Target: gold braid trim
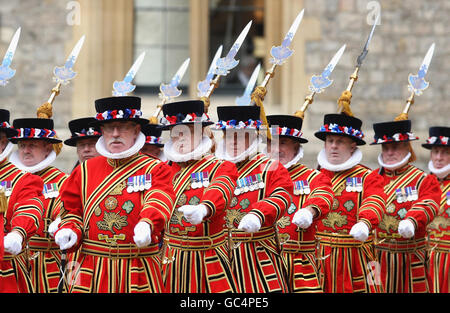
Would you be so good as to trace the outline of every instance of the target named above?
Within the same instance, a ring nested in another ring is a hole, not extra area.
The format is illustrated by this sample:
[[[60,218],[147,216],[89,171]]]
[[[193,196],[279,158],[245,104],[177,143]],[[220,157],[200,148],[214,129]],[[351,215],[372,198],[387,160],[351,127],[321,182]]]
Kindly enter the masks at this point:
[[[408,120],[408,114],[406,113],[402,113],[398,115],[394,120],[395,121]]]
[[[157,117],[153,116],[151,118],[150,116],[149,123],[152,124],[158,124],[158,120]]]
[[[299,110],[295,112],[294,115],[295,116],[301,118],[303,121],[304,117],[304,112],[300,110]]]
[[[266,126],[267,130],[267,137],[270,141],[271,137],[270,129],[269,127],[263,103],[264,98],[267,92],[266,88],[262,86],[257,86],[254,90],[251,95],[251,99],[256,105],[260,107],[260,118],[263,126]]]
[[[39,118],[50,119],[53,115],[52,108],[52,104],[48,102],[46,102],[40,106],[37,110],[37,117]],[[63,146],[63,144],[61,143],[56,143],[54,144],[53,145],[53,149],[58,156],[61,151]],[[58,139],[59,139],[56,134],[55,133],[55,138]]]
[[[203,101],[204,105],[204,112],[207,113],[208,113],[208,111],[210,104],[210,98],[208,97],[203,96],[199,99],[202,101]]]
[[[61,143],[57,143],[53,144],[53,150],[55,151],[56,155],[59,155],[60,151],[61,152],[63,145],[63,143],[59,142]],[[58,138],[55,134],[55,138],[57,138],[58,140]]]
[[[52,117],[53,113],[52,112],[52,104],[48,102],[47,102],[43,104],[37,109],[37,117],[40,118],[44,118],[48,119]]]
[[[7,199],[5,195],[5,191],[3,187],[1,187],[0,190],[0,214],[2,214],[6,213],[8,207],[8,203]],[[1,227],[4,227],[2,224]]]
[[[341,111],[341,113],[352,117],[354,116],[350,108],[351,98],[352,98],[352,94],[350,91],[346,90],[344,91],[343,91],[338,101],[338,107]]]
[[[255,102],[256,105],[260,107],[261,112],[260,113],[261,117],[265,117],[266,116],[264,110],[263,104],[264,98],[267,92],[267,90],[266,88],[261,86],[257,86],[251,95],[251,100]]]

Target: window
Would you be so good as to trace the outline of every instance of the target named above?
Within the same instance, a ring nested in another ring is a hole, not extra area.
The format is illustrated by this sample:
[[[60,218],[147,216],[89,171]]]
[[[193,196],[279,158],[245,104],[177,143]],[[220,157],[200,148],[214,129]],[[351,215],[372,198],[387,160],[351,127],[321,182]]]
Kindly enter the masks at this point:
[[[183,0],[134,0],[135,17],[134,60],[139,56],[141,52],[145,51],[146,55],[143,63],[133,82],[137,85],[136,92],[153,93],[158,92],[161,83],[169,83],[179,67],[189,56],[189,1]],[[180,87],[187,86],[189,81],[189,67],[180,83]]]
[[[247,36],[236,57],[239,63],[226,77],[221,77],[220,82],[220,87],[214,91],[214,93],[231,94],[240,94],[244,91],[248,80],[258,63],[263,64],[264,55],[266,52],[262,46],[264,31],[263,27],[264,5],[264,0],[210,0],[209,16],[210,30],[210,59],[211,61],[219,45],[223,45],[222,58],[226,55],[237,38],[248,22],[252,19],[252,25]]]

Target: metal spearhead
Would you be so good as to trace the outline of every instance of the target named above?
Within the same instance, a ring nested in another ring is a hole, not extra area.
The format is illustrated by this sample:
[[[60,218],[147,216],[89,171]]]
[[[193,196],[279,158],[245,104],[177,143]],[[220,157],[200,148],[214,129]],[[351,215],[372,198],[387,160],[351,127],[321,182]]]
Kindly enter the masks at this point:
[[[297,16],[286,35],[281,45],[279,46],[273,46],[270,51],[272,58],[269,60],[271,64],[281,65],[292,55],[294,51],[289,48],[289,47],[296,32],[303,18],[304,12],[304,8]]]
[[[357,66],[358,68],[361,67],[362,63],[366,56],[368,52],[368,47],[372,38],[376,26],[377,26],[380,16],[381,15],[378,15],[373,25],[370,33],[363,49],[362,53],[358,56],[357,61]]]
[[[8,84],[8,80],[12,78],[15,74],[17,70],[14,70],[9,67],[13,59],[18,42],[20,36],[21,30],[20,26],[16,31],[10,43],[1,65],[0,66],[0,86],[5,86]]]
[[[211,82],[214,76],[215,70],[217,66],[217,61],[220,57],[222,53],[223,46],[221,45],[220,45],[216,52],[214,57],[211,63],[205,79],[205,80],[201,81],[197,84],[198,96],[201,97],[207,96],[207,94],[211,84]]]
[[[161,84],[160,87],[160,92],[159,96],[161,100],[162,99],[164,103],[168,101],[181,95],[182,91],[177,88],[183,77],[188,67],[190,62],[190,58],[187,58],[179,68],[169,84]]]
[[[72,70],[73,67],[77,59],[85,39],[85,35],[83,35],[77,43],[70,54],[66,61],[65,65],[61,67],[55,67],[53,72],[54,74],[54,81],[61,84],[66,85],[75,77],[77,73]]]
[[[253,90],[257,80],[259,72],[260,72],[260,64],[258,64],[255,68],[248,82],[245,90],[242,96],[236,98],[236,104],[241,106],[246,105],[250,105],[251,101],[251,94]]]
[[[241,32],[240,34],[231,48],[228,53],[224,58],[219,58],[217,61],[217,66],[215,69],[214,74],[222,76],[226,76],[230,71],[232,69],[238,65],[239,61],[234,59],[242,44],[245,39],[252,24],[252,21],[250,21]]]
[[[339,61],[344,51],[345,51],[346,45],[344,44],[335,54],[329,63],[320,75],[313,75],[310,80],[311,85],[309,87],[310,91],[317,93],[321,93],[322,92],[328,87],[332,84],[333,81],[329,79],[329,76],[332,72]]]
[[[432,43],[420,67],[417,75],[409,74],[408,79],[409,84],[407,89],[412,92],[418,96],[422,94],[424,90],[428,88],[429,82],[425,82],[425,76],[427,72],[432,59],[435,47],[435,43]]]
[[[115,81],[113,84],[113,93],[112,91],[113,96],[125,96],[129,93],[135,90],[136,86],[132,84],[131,83],[140,67],[143,61],[145,56],[145,52],[142,52],[131,67],[126,75],[122,81]]]

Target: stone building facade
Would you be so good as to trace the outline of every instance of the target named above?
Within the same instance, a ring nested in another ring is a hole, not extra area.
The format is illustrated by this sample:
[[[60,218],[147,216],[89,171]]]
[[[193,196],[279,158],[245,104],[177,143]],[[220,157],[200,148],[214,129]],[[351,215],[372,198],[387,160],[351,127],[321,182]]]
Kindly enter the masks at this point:
[[[292,44],[295,53],[284,65],[278,68],[269,85],[265,103],[267,114],[292,114],[300,107],[308,93],[309,78],[320,73],[342,44],[347,44],[346,51],[331,76],[333,83],[325,92],[317,95],[306,113],[303,132],[309,142],[305,147],[304,164],[316,168],[316,155],[323,145],[313,134],[321,125],[324,114],[336,112],[339,95],[346,87],[359,55],[369,33],[374,14],[381,12],[381,22],[376,29],[365,60],[353,89],[352,108],[355,115],[363,120],[363,128],[368,144],[373,140],[372,123],[393,120],[402,110],[408,96],[407,81],[409,73],[416,74],[428,48],[434,41],[436,50],[426,79],[431,85],[420,97],[416,97],[409,115],[413,123],[413,130],[421,139],[412,144],[418,156],[417,165],[425,170],[429,151],[421,148],[420,143],[426,139],[429,125],[450,125],[450,88],[448,76],[450,68],[450,27],[447,20],[450,15],[450,2],[446,0],[425,1],[403,0],[247,0],[243,1],[221,0],[77,0],[0,0],[0,54],[4,53],[15,30],[20,26],[23,30],[11,68],[17,69],[16,75],[6,87],[0,87],[1,106],[11,111],[12,118],[34,117],[37,107],[48,99],[53,86],[52,73],[54,67],[63,65],[67,56],[78,39],[85,33],[86,41],[74,68],[78,75],[69,85],[63,86],[54,103],[54,118],[57,132],[60,138],[68,138],[67,122],[71,119],[94,114],[94,99],[111,95],[112,83],[123,78],[133,61],[141,51],[149,49],[142,67],[135,80],[138,86],[136,94],[142,97],[144,114],[150,116],[159,101],[156,81],[167,83],[178,66],[187,56],[192,59],[182,85],[183,94],[179,99],[196,98],[196,83],[204,78],[210,62],[210,57],[215,51],[212,34],[231,34],[225,21],[238,12],[247,12],[264,27],[250,39],[254,47],[254,57],[262,59],[264,69],[269,69],[269,53],[271,45],[279,45],[293,20],[301,9],[305,8],[305,16]],[[216,92],[211,98],[210,116],[215,119],[216,106],[234,104],[235,98],[242,92],[231,89],[227,92]],[[74,148],[64,147],[55,165],[69,172],[75,160]],[[361,148],[364,154],[363,163],[374,168],[380,147],[366,145]],[[223,26],[210,17],[213,11],[224,15]],[[230,49],[231,42],[224,45],[224,54]],[[230,39],[241,30],[233,29]],[[172,42],[181,36],[183,42]]]

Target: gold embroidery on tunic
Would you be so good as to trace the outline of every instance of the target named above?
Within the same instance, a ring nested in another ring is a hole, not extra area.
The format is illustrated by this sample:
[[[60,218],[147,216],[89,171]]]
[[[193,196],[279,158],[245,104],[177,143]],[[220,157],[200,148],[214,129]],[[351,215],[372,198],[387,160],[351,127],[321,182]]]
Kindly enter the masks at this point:
[[[112,237],[107,236],[109,235],[102,234],[98,234],[98,238],[99,240],[103,240],[107,242],[109,244],[117,244],[117,240],[125,240],[126,237],[125,234],[116,234]]]
[[[117,206],[118,204],[118,200],[114,197],[108,197],[105,201],[105,205],[106,209],[110,210],[114,210]]]
[[[123,227],[128,225],[127,218],[127,216],[121,216],[117,213],[113,212],[105,212],[103,220],[97,222],[97,227],[102,230],[107,230],[113,232],[111,233],[115,233],[114,228],[118,229],[116,230],[121,230]]]
[[[277,221],[277,226],[282,229],[283,229],[291,224],[291,222],[289,216],[284,216]]]
[[[390,215],[384,214],[382,220],[379,225],[379,228],[388,232],[391,230],[393,231],[391,232],[397,232],[399,223],[399,220],[395,217]]]
[[[347,216],[343,215],[342,215],[338,212],[330,212],[324,220],[323,218],[323,225],[325,225],[327,227],[334,228],[332,229],[336,230],[335,226],[339,227],[343,227],[342,226],[347,224]]]
[[[450,219],[446,218],[442,216],[436,216],[430,224],[429,223],[427,229],[434,229],[439,230],[440,228],[445,229],[450,226]]]
[[[337,187],[335,192],[335,196],[340,196],[342,195],[342,191],[345,190],[345,184],[343,183],[341,184]]]
[[[182,194],[179,198],[177,204],[177,206],[181,206],[185,205],[187,201],[187,197],[186,194]]]
[[[182,219],[184,218],[184,214],[182,212],[178,211],[178,208],[176,208],[173,212],[171,217],[170,220],[170,224],[175,224],[182,225]]]
[[[187,235],[191,230],[192,232],[196,231],[197,228],[194,226],[189,226],[184,228],[186,229],[184,230],[182,230],[178,227],[171,227],[170,230],[173,234],[177,233],[181,235]]]
[[[113,189],[109,194],[110,195],[122,195],[123,190],[127,187],[125,186],[127,186],[125,181],[122,182]]]
[[[225,217],[226,223],[228,228],[233,228],[234,223],[239,224],[241,220],[246,214],[245,212],[241,212],[238,210],[232,209],[228,209]]]

